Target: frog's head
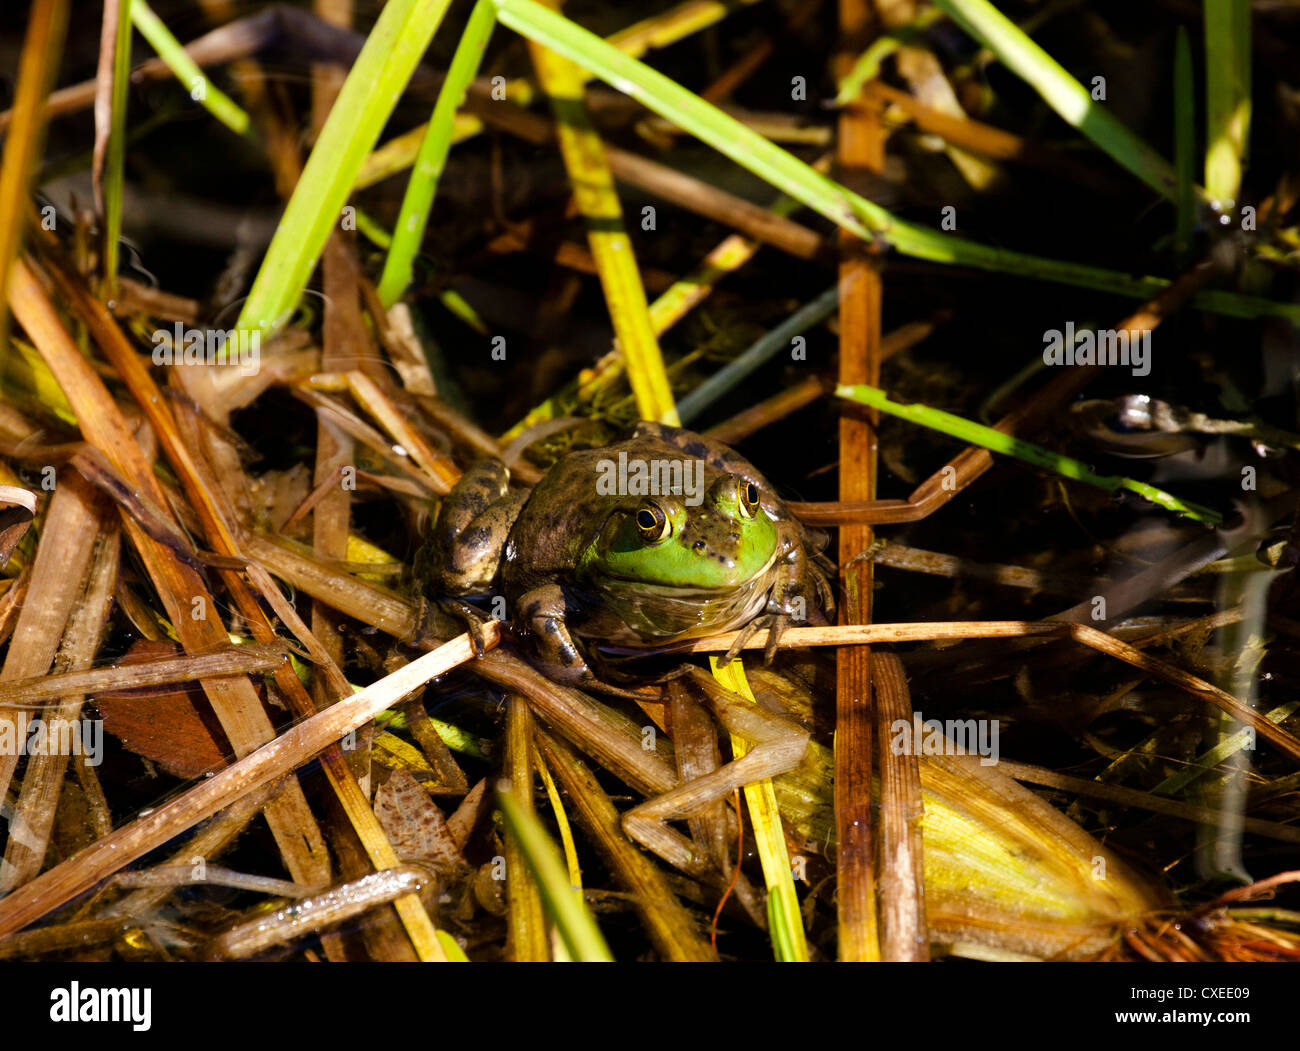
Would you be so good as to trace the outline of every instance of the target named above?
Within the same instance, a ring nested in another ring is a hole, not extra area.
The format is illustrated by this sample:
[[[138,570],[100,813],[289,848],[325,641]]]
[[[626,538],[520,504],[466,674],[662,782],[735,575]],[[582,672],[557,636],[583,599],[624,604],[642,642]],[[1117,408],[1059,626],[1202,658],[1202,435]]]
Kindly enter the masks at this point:
[[[584,568],[596,576],[660,587],[726,591],[750,582],[770,568],[777,550],[777,532],[773,521],[760,505],[760,494],[754,484],[736,475],[722,475],[710,487],[699,506],[689,506],[680,494],[648,497],[613,512],[583,558]]]

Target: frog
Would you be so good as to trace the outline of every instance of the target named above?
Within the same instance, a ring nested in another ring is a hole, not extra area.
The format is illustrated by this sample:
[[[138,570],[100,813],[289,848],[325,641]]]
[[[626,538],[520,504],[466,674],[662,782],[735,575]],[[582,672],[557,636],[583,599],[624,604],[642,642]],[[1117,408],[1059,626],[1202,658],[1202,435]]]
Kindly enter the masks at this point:
[[[794,622],[824,623],[835,609],[826,560],[820,553],[820,535],[806,532],[761,473],[730,447],[679,427],[643,420],[622,442],[564,454],[531,489],[510,487],[510,469],[498,458],[486,457],[471,465],[441,503],[429,543],[432,598],[469,622],[474,639],[484,620],[478,606],[486,599],[505,597],[506,618],[536,668],[559,684],[624,695],[626,684],[683,672],[648,673],[636,656],[687,640],[739,630],[726,659],[733,659],[750,636],[767,627],[766,659],[770,663],[783,631]]]

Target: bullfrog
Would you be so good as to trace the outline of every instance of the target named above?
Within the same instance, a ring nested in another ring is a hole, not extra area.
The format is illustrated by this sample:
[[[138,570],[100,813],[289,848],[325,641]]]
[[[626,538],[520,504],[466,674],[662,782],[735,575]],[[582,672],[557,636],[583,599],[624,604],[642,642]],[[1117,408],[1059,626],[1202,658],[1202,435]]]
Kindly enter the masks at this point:
[[[821,623],[834,607],[823,560],[767,480],[731,448],[683,429],[643,421],[623,442],[565,454],[531,490],[509,487],[510,472],[502,461],[488,457],[470,467],[443,501],[431,537],[429,556],[434,596],[473,623],[478,610],[470,602],[503,594],[512,626],[542,672],[562,684],[624,692],[611,683],[634,681],[646,673],[597,650],[601,644],[636,653],[681,640],[740,629],[745,639],[762,627],[770,628],[767,655],[770,661],[779,634],[793,621]]]

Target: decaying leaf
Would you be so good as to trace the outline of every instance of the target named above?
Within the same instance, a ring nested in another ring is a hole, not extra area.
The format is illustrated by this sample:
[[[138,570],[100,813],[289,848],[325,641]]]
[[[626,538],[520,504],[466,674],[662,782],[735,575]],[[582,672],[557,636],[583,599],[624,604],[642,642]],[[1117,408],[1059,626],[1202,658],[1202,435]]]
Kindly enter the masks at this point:
[[[0,485],[0,569],[5,565],[33,521],[36,509],[36,494],[26,489],[10,485]]]
[[[440,810],[414,776],[404,770],[396,770],[376,792],[375,812],[388,838],[403,861],[427,863],[442,871],[453,870],[464,866],[465,862]]]
[[[193,778],[225,765],[230,749],[221,736],[220,741],[201,716],[192,698],[198,688],[147,687],[98,693],[95,699],[107,732],[120,739],[127,750],[155,762],[169,773],[182,778]],[[177,649],[172,643],[141,640],[133,645],[119,664],[137,663],[177,655]]]

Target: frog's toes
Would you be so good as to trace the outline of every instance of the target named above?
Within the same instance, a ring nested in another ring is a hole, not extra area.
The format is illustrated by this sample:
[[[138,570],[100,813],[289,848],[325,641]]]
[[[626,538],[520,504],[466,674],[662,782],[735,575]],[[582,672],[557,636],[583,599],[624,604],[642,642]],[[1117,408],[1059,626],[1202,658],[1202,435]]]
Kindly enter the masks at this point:
[[[736,637],[723,655],[719,662],[720,666],[726,666],[739,655],[747,642],[763,627],[768,618],[764,616],[755,618],[741,628]]]
[[[764,663],[770,665],[774,659],[782,636],[792,623],[791,618],[784,614],[775,614],[766,618],[767,622],[768,636],[764,650]]]
[[[817,600],[816,608],[827,623],[832,623],[836,608],[835,594],[828,579],[834,574],[834,566],[824,556],[818,555],[810,563],[807,575],[811,579]]]
[[[442,598],[436,603],[443,611],[463,622],[470,637],[477,657],[482,657],[487,650],[487,625],[494,619],[467,602],[454,598]]]

